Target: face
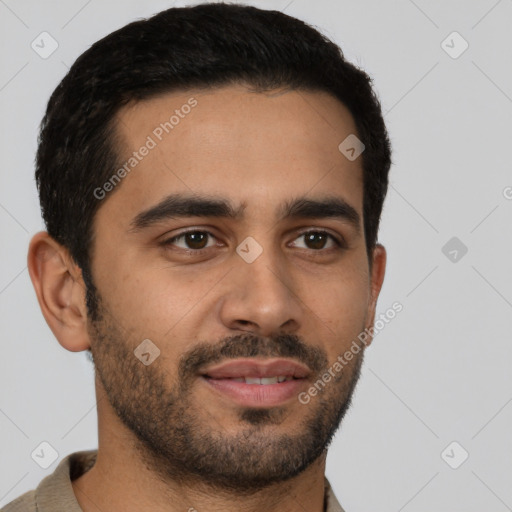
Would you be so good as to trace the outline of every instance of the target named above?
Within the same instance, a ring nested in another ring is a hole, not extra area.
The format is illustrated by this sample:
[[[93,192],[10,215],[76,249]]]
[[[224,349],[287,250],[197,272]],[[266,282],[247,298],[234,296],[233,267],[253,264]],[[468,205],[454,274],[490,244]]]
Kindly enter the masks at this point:
[[[118,116],[120,168],[128,163],[112,191],[108,185],[94,224],[94,249],[91,268],[99,300],[99,316],[88,321],[89,338],[99,381],[108,398],[108,406],[134,435],[134,446],[149,465],[164,477],[201,482],[238,491],[258,489],[299,474],[323,455],[348,407],[363,358],[364,349],[330,379],[306,404],[305,394],[351,345],[361,331],[372,324],[376,297],[366,250],[363,226],[363,174],[361,157],[351,162],[337,150],[341,141],[357,131],[350,113],[339,102],[323,92],[292,92],[254,93],[238,85],[208,91],[170,94],[128,106]]]

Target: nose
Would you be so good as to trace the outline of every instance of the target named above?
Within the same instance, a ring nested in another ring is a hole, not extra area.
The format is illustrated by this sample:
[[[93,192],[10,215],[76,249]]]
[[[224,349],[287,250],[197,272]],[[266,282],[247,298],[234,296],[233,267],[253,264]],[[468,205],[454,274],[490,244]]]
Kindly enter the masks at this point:
[[[224,292],[220,313],[223,324],[230,330],[237,330],[248,331],[261,336],[269,336],[274,333],[294,333],[300,329],[304,312],[303,304],[297,295],[291,274],[284,261],[280,260],[273,250],[264,250],[260,256],[250,264],[236,256],[234,263],[235,268],[230,272],[228,288]]]

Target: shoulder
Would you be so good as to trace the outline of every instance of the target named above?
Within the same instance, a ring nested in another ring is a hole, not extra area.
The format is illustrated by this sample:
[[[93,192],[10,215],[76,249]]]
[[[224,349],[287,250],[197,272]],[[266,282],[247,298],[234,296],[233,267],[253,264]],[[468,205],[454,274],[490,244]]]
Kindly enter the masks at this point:
[[[326,505],[325,512],[345,512],[334,493],[334,492],[327,478],[325,476],[324,480],[325,492],[326,501]]]
[[[37,510],[35,495],[36,495],[36,491],[34,489],[23,494],[8,504],[4,507],[0,509],[0,512],[36,512]]]
[[[94,465],[97,453],[97,449],[72,453],[61,460],[54,472],[46,476],[39,484],[36,489],[26,492],[0,509],[0,512],[37,512],[55,510],[67,510],[67,512],[77,512],[81,510],[79,507],[74,494],[71,482],[87,471]]]

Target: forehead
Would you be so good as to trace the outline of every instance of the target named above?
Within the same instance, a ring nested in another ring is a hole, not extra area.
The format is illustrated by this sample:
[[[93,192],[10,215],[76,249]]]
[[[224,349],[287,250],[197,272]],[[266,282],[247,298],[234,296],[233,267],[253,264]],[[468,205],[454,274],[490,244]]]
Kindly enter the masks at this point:
[[[294,91],[251,92],[243,86],[229,86],[211,90],[174,92],[130,105],[121,110],[115,120],[120,142],[118,149],[119,165],[125,168],[122,179],[106,197],[100,209],[118,215],[125,224],[138,212],[174,193],[196,194],[230,198],[234,204],[246,204],[246,214],[259,215],[282,206],[284,200],[306,195],[339,195],[360,211],[362,204],[362,158],[350,162],[337,148],[346,137],[357,132],[353,118],[347,108],[336,99],[324,92]]]

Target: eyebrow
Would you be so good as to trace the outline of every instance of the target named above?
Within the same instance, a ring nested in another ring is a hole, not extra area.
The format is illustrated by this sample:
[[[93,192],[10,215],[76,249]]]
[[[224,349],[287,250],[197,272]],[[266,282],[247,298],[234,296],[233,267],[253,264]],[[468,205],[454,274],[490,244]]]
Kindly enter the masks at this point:
[[[131,221],[129,231],[133,232],[142,230],[164,220],[177,218],[196,217],[227,218],[225,219],[239,220],[243,218],[246,205],[233,206],[231,202],[221,198],[193,195],[171,194],[155,205],[137,214]],[[360,218],[358,211],[341,197],[329,196],[319,199],[301,197],[284,202],[277,211],[278,222],[289,219],[312,219],[335,218],[348,223],[360,234]]]

